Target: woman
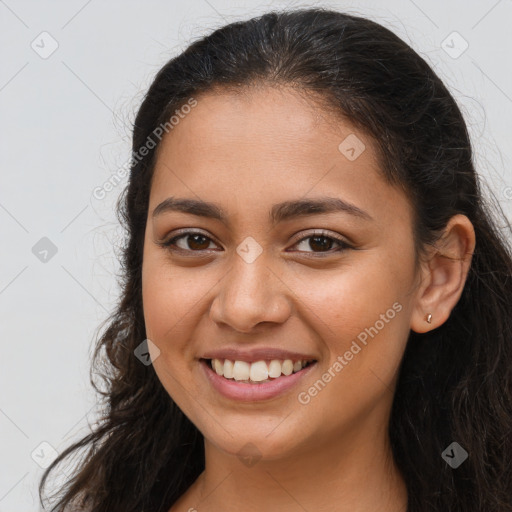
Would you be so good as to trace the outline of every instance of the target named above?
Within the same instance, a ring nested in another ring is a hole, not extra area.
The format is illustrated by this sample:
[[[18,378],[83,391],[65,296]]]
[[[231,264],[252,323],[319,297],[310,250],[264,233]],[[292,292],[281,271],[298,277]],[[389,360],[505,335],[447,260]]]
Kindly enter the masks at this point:
[[[134,511],[393,511],[512,511],[512,378],[512,262],[510,248],[481,196],[466,125],[453,98],[425,61],[392,32],[367,19],[322,9],[307,9],[268,15],[226,26],[198,41],[163,67],[148,91],[134,123],[132,170],[119,210],[128,234],[123,256],[122,301],[98,343],[95,356],[104,365],[106,414],[92,433],[63,452],[42,478],[41,493],[49,472],[78,449],[88,449],[53,510]]]

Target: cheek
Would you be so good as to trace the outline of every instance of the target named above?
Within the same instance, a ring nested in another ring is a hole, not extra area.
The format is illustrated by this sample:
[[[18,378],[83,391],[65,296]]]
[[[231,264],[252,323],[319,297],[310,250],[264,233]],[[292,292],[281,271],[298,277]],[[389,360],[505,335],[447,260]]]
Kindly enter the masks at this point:
[[[330,347],[342,349],[347,339],[352,339],[378,321],[383,314],[392,320],[385,325],[400,323],[399,318],[406,316],[397,314],[396,309],[405,309],[405,302],[411,276],[406,267],[399,273],[388,264],[384,264],[376,258],[369,258],[349,267],[322,275],[319,273],[309,276],[302,274],[299,278],[287,281],[298,299],[297,304],[305,306],[299,315],[306,315],[319,333],[324,334],[320,339],[333,340]],[[402,307],[393,308],[394,303],[399,303]]]
[[[160,346],[162,351],[178,349],[182,338],[186,333],[193,316],[197,316],[197,309],[200,305],[200,300],[208,289],[208,284],[202,279],[201,272],[196,268],[175,270],[162,255],[149,253],[144,259],[142,270],[142,287],[143,309],[147,336]],[[168,343],[172,339],[172,348]]]
[[[353,401],[354,410],[363,402],[374,399],[388,387],[396,376],[409,334],[410,298],[408,293],[413,275],[413,267],[409,260],[399,261],[391,255],[368,254],[352,265],[322,277],[318,274],[308,279],[303,276],[290,286],[305,307],[298,313],[313,329],[315,335],[321,340],[323,355],[322,372],[330,372],[326,377],[331,392],[324,393],[324,398],[344,395],[344,400]]]
[[[196,414],[194,404],[201,399],[194,387],[191,377],[194,361],[194,355],[188,342],[197,322],[197,303],[206,291],[199,285],[197,277],[191,278],[193,270],[188,274],[182,271],[174,273],[168,262],[162,261],[158,254],[147,254],[143,260],[142,281],[143,311],[147,337],[159,348],[158,357],[153,359],[153,367],[162,385],[185,415],[195,418]]]
[[[355,425],[368,415],[376,413],[378,418],[383,418],[392,396],[391,392],[398,370],[408,336],[409,329],[407,307],[400,298],[400,290],[386,279],[378,281],[368,274],[358,279],[352,275],[341,276],[310,284],[307,288],[307,307],[303,312],[315,333],[321,340],[323,354],[321,364],[315,379],[299,390],[297,398],[303,409],[301,430],[318,430],[314,417],[320,415],[323,419],[321,430],[327,435],[344,425]]]

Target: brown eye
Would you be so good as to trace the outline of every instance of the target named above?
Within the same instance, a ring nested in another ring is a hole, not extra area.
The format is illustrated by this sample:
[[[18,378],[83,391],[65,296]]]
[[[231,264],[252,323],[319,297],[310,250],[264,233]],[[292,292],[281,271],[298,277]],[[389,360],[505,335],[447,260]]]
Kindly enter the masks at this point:
[[[188,252],[197,252],[210,249],[209,248],[210,243],[213,242],[210,238],[203,234],[198,232],[185,232],[165,242],[161,243],[162,246],[169,248],[172,252],[173,250]]]
[[[294,245],[298,246],[302,245],[305,249],[298,252],[328,253],[339,252],[352,247],[342,239],[321,233],[317,233],[303,238]],[[312,251],[308,251],[307,248],[312,249]],[[337,248],[332,249],[336,244]]]
[[[192,234],[190,235],[186,235],[186,237],[190,237],[188,239],[188,247],[193,250],[204,250],[208,248],[209,244],[209,240],[206,236],[199,234]]]
[[[331,249],[333,244],[335,241],[331,238],[323,236],[316,236],[312,237],[307,237],[310,239],[309,246],[313,249],[317,249],[322,252]]]

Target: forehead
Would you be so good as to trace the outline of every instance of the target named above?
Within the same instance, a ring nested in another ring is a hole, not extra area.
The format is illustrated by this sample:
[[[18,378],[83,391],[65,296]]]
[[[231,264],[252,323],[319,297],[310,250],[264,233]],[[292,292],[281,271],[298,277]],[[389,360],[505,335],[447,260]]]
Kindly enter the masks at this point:
[[[329,130],[335,141],[345,131],[353,131],[346,121],[340,124],[340,118],[320,107],[317,94],[282,86],[243,86],[238,90],[217,88],[212,92],[203,93],[197,99],[198,104],[179,124],[167,138],[175,140],[169,142],[171,146],[190,141],[191,135],[195,140],[197,149],[207,152],[229,148],[239,151],[258,148],[285,156],[317,150],[320,154],[325,148],[318,144]],[[326,146],[331,141],[326,141],[322,146]],[[305,150],[300,152],[299,146]],[[203,151],[201,157],[205,156]]]
[[[341,117],[323,109],[313,95],[310,100],[305,94],[289,88],[257,87],[245,88],[242,93],[221,90],[197,96],[197,104],[162,140],[159,148],[151,194],[153,207],[168,196],[195,197],[250,208],[255,212],[262,208],[267,214],[269,203],[314,196],[339,196],[374,215],[389,213],[390,200],[400,215],[400,201],[405,211],[408,207],[404,194],[384,181],[379,166],[373,140]]]

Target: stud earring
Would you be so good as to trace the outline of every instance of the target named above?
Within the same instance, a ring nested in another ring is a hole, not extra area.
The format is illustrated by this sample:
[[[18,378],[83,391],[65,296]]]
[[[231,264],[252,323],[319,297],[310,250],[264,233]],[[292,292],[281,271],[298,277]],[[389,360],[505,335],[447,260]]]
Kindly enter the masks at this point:
[[[432,314],[430,313],[428,313],[425,318],[426,322],[430,324],[432,320]]]

